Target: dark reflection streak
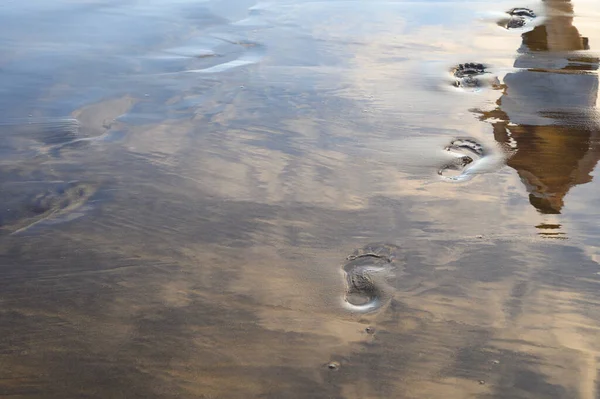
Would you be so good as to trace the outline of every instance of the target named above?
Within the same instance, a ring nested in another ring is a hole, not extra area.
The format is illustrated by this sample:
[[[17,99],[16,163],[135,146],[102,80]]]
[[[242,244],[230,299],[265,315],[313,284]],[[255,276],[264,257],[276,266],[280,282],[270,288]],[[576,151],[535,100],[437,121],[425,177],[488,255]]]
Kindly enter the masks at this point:
[[[506,163],[516,171],[529,192],[530,203],[542,214],[560,214],[564,206],[564,199],[570,188],[576,185],[588,183],[593,179],[590,175],[600,157],[596,125],[591,117],[598,93],[598,78],[596,74],[588,72],[598,70],[599,60],[582,52],[589,49],[588,39],[581,36],[573,24],[573,6],[569,0],[546,0],[545,5],[547,18],[543,24],[522,35],[522,45],[514,66],[523,69],[506,75],[503,94],[497,102],[498,108],[490,112],[483,112],[482,120],[495,120],[492,124],[495,138],[498,142],[513,148],[516,152]]]

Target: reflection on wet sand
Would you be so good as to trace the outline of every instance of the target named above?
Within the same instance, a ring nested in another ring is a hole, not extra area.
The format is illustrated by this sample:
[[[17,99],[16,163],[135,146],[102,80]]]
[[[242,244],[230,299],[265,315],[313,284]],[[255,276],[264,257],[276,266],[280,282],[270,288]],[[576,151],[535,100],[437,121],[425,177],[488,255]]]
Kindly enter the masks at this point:
[[[569,0],[548,0],[544,2],[546,17],[543,23],[522,35],[523,40],[515,66],[522,69],[506,76],[503,94],[497,103],[499,107],[495,110],[484,114],[483,119],[493,119],[494,135],[496,140],[514,150],[514,155],[507,161],[508,165],[517,171],[528,191],[530,203],[540,212],[546,214],[559,214],[564,205],[564,198],[571,187],[591,181],[591,174],[600,157],[599,125],[593,116],[598,95],[598,77],[596,73],[600,60],[584,51],[589,49],[588,38],[582,37],[573,25],[573,6]]]
[[[376,150],[365,156],[360,147],[374,148],[379,142],[398,150],[415,136],[430,135],[420,143],[447,145],[474,160],[484,153],[482,122],[459,116],[460,124],[441,130],[461,106],[487,92],[429,91],[419,85],[423,65],[454,50],[426,43],[455,27],[466,43],[473,32],[465,28],[465,15],[479,4],[489,9],[487,2],[448,3],[447,12],[460,8],[458,23],[447,28],[431,23],[430,6],[412,2],[309,2],[280,0],[252,9],[246,25],[269,28],[253,34],[252,42],[263,43],[266,54],[257,64],[199,74],[178,72],[220,60],[203,58],[164,67],[153,58],[133,59],[158,74],[128,95],[108,90],[103,101],[66,107],[63,113],[80,122],[55,130],[36,125],[6,131],[8,153],[22,156],[0,163],[1,199],[12,210],[0,212],[4,228],[0,235],[0,396],[22,398],[176,398],[363,399],[370,398],[441,399],[597,399],[599,394],[600,316],[599,263],[574,241],[547,240],[527,234],[537,217],[528,203],[508,204],[514,173],[489,173],[461,184],[441,184],[430,164],[404,169],[397,158],[415,161],[428,149],[414,145],[391,161]],[[57,83],[36,104],[41,108],[75,92],[76,82],[70,92]],[[411,76],[405,60],[396,60],[402,41],[408,42],[420,74]],[[181,1],[155,11],[147,2],[131,2],[147,13],[172,17]],[[211,34],[245,35],[220,18],[211,25]],[[50,133],[65,143],[83,139],[49,154],[43,139]],[[502,107],[497,126],[512,129],[518,114]],[[109,16],[144,16],[116,3]],[[424,15],[418,30],[410,30],[411,12]],[[207,15],[204,9],[185,10],[182,15]],[[521,117],[539,118],[535,106]],[[230,3],[219,1],[211,6],[222,11]],[[436,2],[434,15],[454,15],[438,11],[444,2]],[[465,133],[477,140],[453,140]],[[348,295],[357,307],[343,306]],[[364,113],[365,102],[377,112]],[[375,306],[356,310],[375,299]],[[494,25],[497,35],[508,33]],[[511,85],[504,98],[516,92]],[[596,217],[595,207],[584,211]]]

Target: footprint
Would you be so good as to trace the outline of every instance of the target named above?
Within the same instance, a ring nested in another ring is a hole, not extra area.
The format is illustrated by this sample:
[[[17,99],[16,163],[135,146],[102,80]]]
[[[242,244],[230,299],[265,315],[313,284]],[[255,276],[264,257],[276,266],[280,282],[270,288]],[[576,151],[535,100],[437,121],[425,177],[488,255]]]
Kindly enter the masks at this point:
[[[96,189],[90,185],[78,182],[68,182],[64,183],[42,183],[43,187],[29,187],[19,192],[9,192],[5,190],[2,197],[11,195],[3,201],[5,205],[0,213],[0,231],[13,234],[22,232],[35,226],[44,223],[50,224],[69,221],[82,216],[86,208],[86,204],[95,193]]]
[[[452,73],[454,77],[453,86],[465,89],[477,89],[483,87],[496,85],[499,83],[498,79],[487,71],[487,67],[483,64],[479,63],[467,63],[463,64],[460,64],[452,69]]]
[[[91,118],[80,112],[84,118],[85,125],[78,119],[70,117],[66,118],[31,118],[6,120],[0,121],[0,136],[3,140],[0,150],[3,162],[9,159],[21,160],[25,157],[32,157],[46,154],[58,158],[62,149],[85,146],[95,141],[107,141],[114,139],[114,135],[109,135],[112,125],[108,123],[97,126]],[[99,110],[95,115],[102,115]]]
[[[147,66],[156,72],[169,74],[182,72],[208,74],[219,73],[243,66],[259,63],[265,54],[265,46],[259,43],[241,39],[212,37],[201,40],[192,40],[186,46],[163,50],[161,54],[151,58],[151,63]]]
[[[459,138],[452,141],[450,145],[446,147],[446,151],[452,151],[456,149],[460,149],[468,152],[475,156],[482,157],[484,154],[484,150],[482,145],[478,143],[474,140],[466,138]]]
[[[0,121],[0,135],[2,138],[2,143],[0,146],[0,155],[2,155],[2,161],[17,161],[44,153],[50,148],[79,139],[81,137],[79,121],[73,118],[27,118],[25,119],[13,119]]]
[[[536,14],[530,9],[521,7],[517,7],[510,10],[506,12],[510,17],[501,20],[497,23],[507,29],[514,29],[523,28],[536,18]]]
[[[400,248],[392,244],[380,243],[372,243],[356,250],[347,258],[347,262],[343,267],[346,279],[346,287],[345,304],[350,310],[362,312],[370,312],[379,309],[391,299],[394,288],[389,284],[394,277],[395,261]]]
[[[470,171],[476,164],[484,158],[485,154],[483,146],[472,139],[464,138],[457,138],[450,143],[444,150],[454,158],[440,167],[438,174],[447,180],[456,181],[465,181],[470,179],[474,175]]]

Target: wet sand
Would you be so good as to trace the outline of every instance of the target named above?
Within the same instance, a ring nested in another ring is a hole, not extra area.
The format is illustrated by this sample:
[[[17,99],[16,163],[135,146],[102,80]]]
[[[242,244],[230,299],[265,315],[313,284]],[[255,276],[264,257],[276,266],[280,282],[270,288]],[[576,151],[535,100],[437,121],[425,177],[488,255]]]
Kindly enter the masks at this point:
[[[0,17],[0,202],[0,397],[21,398],[563,398],[600,399],[600,263],[596,168],[599,158],[597,97],[600,33],[600,6],[593,1],[477,2],[218,1],[162,2],[60,1],[4,5]],[[484,72],[457,77],[455,67],[480,62]],[[534,16],[509,24],[512,7],[527,7]]]

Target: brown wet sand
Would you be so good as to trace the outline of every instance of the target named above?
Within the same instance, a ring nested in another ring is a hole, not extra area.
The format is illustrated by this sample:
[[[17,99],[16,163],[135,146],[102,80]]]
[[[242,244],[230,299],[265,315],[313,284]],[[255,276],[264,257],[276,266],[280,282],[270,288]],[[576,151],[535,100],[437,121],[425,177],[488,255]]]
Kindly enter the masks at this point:
[[[164,81],[166,93],[150,85],[139,93],[121,93],[71,109],[66,115],[79,121],[78,131],[33,126],[5,131],[7,155],[0,164],[3,209],[0,236],[0,397],[41,398],[600,398],[600,273],[594,169],[598,159],[595,118],[597,86],[593,54],[578,37],[584,34],[591,50],[600,33],[593,25],[600,15],[595,3],[573,3],[578,18],[569,17],[570,2],[555,0],[538,4],[537,13],[546,19],[532,30],[506,32],[480,15],[492,6],[452,3],[436,14],[458,8],[475,26],[459,26],[454,38],[447,34],[454,27],[423,19],[418,27],[410,27],[410,13],[426,14],[428,7],[386,2],[373,7],[287,2],[253,12],[259,19],[246,21],[257,43],[265,43],[267,56],[255,65],[204,78],[188,75]],[[344,306],[345,282],[343,268],[349,254],[371,242],[389,242],[400,247],[390,299],[374,312],[352,313]],[[440,181],[435,171],[443,158],[442,149],[453,137],[469,135],[487,147],[508,146],[506,165],[457,184]],[[501,89],[462,93],[445,84],[446,63],[474,60],[508,68]],[[565,110],[561,101],[571,88],[554,85],[558,76],[572,73],[588,82],[586,100],[575,110]],[[560,60],[554,64],[518,66],[534,49],[513,53],[522,44],[537,47],[536,58]],[[40,94],[40,104],[73,93],[58,82]],[[533,73],[555,90],[538,91],[524,84]],[[193,70],[214,67],[212,59],[188,61]],[[229,62],[238,51],[226,44],[222,61]],[[159,68],[137,58],[136,70]],[[583,57],[588,69],[568,60]],[[49,121],[41,110],[31,117]],[[515,4],[498,4],[500,13]]]
[[[410,248],[427,245],[429,251],[407,250],[406,269],[391,303],[374,315],[349,315],[339,310],[339,292],[323,293],[322,285],[336,286],[337,270],[332,266],[343,261],[329,250],[304,242],[290,247],[291,235],[279,233],[294,223],[266,208],[251,212],[263,222],[250,221],[240,214],[238,221],[239,234],[272,238],[269,244],[219,246],[217,228],[209,238],[183,224],[169,241],[148,226],[144,231],[117,217],[110,223],[91,223],[85,235],[66,232],[52,238],[31,239],[28,245],[13,245],[13,238],[4,242],[11,248],[4,257],[3,333],[3,395],[27,397],[203,397],[424,397],[540,397],[596,397],[598,344],[598,266],[575,247],[536,240],[520,242],[476,238],[448,241],[427,240],[409,244]],[[335,216],[362,221],[368,227],[387,226],[385,214],[363,215],[358,212],[340,212]],[[201,203],[216,221],[236,213],[236,204]],[[109,234],[119,222],[129,225],[127,238]],[[39,252],[35,247],[56,239],[62,245]],[[314,229],[312,234],[325,240],[333,231]],[[333,372],[324,366],[330,361],[339,361],[341,368]],[[326,218],[332,214],[312,210],[312,217]],[[135,212],[128,217],[150,219],[152,215]],[[367,326],[376,330],[373,336],[364,332]],[[187,218],[200,223],[191,211]],[[88,248],[93,241],[98,250]],[[159,214],[154,220],[163,225]]]

